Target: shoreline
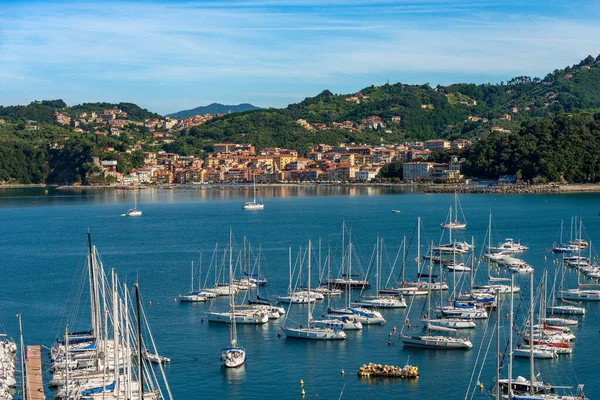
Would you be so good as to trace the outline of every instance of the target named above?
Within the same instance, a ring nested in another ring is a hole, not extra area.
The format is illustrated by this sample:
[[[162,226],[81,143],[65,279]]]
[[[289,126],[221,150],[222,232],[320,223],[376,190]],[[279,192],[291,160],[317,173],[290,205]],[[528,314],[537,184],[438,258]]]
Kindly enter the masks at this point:
[[[560,193],[600,193],[600,184],[573,184],[513,185],[509,184],[497,185],[436,184],[428,183],[414,183],[410,184],[402,183],[266,183],[256,185],[265,188],[274,188],[283,187],[287,188],[338,187],[392,188],[417,190],[424,193],[435,194],[449,194],[453,193],[466,194],[537,194]],[[226,183],[220,184],[197,185],[185,184],[145,185],[137,186],[121,185],[67,186],[36,184],[0,185],[0,189],[49,188],[57,190],[77,191],[90,190],[145,190],[150,189],[173,190],[246,190],[252,187],[251,183],[236,184]]]

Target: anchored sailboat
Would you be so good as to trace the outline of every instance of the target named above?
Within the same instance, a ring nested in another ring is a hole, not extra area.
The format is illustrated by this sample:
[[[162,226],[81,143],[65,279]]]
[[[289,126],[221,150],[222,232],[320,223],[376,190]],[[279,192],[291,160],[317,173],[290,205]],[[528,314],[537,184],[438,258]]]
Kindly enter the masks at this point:
[[[256,200],[256,178],[254,175],[253,180],[253,201],[251,202],[245,202],[243,206],[244,211],[245,210],[259,210],[264,209],[264,205],[261,201],[259,204]]]
[[[232,249],[232,232],[230,229],[229,268],[230,281],[229,290],[229,304],[230,310],[229,314],[230,322],[230,347],[221,350],[221,359],[224,363],[225,367],[232,368],[241,366],[245,363],[246,357],[246,351],[238,345],[236,326],[235,305],[235,296],[232,288],[233,284]]]
[[[142,216],[142,211],[137,208],[137,195],[134,191],[134,206],[133,208],[126,211],[125,215],[131,217]]]
[[[282,328],[285,335],[289,338],[315,340],[342,340],[346,338],[346,333],[336,325],[332,326],[318,327],[313,325],[310,302],[307,305],[307,320],[306,327],[301,326],[298,328],[294,328],[287,326]],[[308,244],[308,278],[307,283],[308,289],[308,293],[310,293],[311,263],[311,242],[309,239]]]

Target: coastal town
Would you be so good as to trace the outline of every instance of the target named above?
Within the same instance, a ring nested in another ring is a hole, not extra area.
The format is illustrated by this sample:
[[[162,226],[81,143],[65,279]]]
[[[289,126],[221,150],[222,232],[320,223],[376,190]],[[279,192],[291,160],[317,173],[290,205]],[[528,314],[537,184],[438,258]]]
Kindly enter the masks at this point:
[[[101,114],[84,112],[75,117],[56,112],[55,119],[57,123],[70,126],[75,132],[85,133],[84,126],[97,135],[118,137],[129,134],[130,128],[142,126],[152,131],[149,141],[139,140],[128,147],[125,152],[130,153],[154,146],[155,151],[144,151],[144,166],[124,173],[118,171],[118,161],[109,159],[94,158],[94,174],[118,185],[230,183],[242,183],[246,182],[269,183],[310,181],[347,182],[370,182],[379,177],[382,166],[397,161],[403,162],[403,179],[409,181],[451,183],[461,182],[464,178],[460,171],[461,161],[455,157],[448,163],[436,163],[427,161],[432,152],[466,148],[472,144],[471,140],[461,139],[450,140],[439,139],[391,144],[374,145],[351,143],[335,146],[323,144],[301,149],[267,148],[257,149],[253,144],[225,142],[212,144],[213,150],[203,158],[170,153],[162,150],[162,146],[172,142],[178,132],[206,122],[221,115],[198,115],[178,120],[167,116],[162,119],[147,119],[143,122],[128,119],[125,110],[106,110]],[[336,127],[346,129],[376,129],[385,124],[377,117],[369,117],[358,127],[349,120]],[[320,125],[316,128],[305,121],[298,121],[300,125],[305,124],[307,129],[327,129]],[[105,151],[109,153],[115,150],[108,146]]]

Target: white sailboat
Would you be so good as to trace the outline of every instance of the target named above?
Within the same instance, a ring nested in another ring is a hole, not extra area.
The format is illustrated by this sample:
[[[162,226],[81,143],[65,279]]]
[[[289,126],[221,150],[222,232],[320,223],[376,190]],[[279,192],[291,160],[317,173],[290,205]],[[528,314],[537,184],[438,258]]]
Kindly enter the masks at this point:
[[[444,332],[455,333],[455,329],[442,326],[436,326],[428,324],[424,326],[426,333],[423,335],[407,335],[403,333],[405,328],[410,329],[410,324],[407,318],[405,323],[402,328],[399,336],[402,341],[404,346],[425,348],[450,350],[457,349],[471,349],[473,346],[471,342],[468,338],[463,338],[451,336],[444,336],[432,335],[430,331],[440,331]],[[431,291],[428,291],[427,300],[427,316],[430,315],[431,309]],[[430,264],[429,279],[431,281],[432,266]],[[411,302],[411,306],[409,309],[409,313],[415,298],[413,297]]]
[[[298,328],[292,328],[288,326],[282,328],[283,331],[287,338],[315,340],[344,340],[347,336],[343,330],[336,326],[317,327],[312,324],[312,316],[310,304],[307,304],[307,322],[306,327],[301,326]],[[311,242],[309,239],[308,246],[308,282],[307,280],[308,291],[310,294],[310,282],[311,260]]]
[[[134,191],[134,206],[133,208],[126,211],[125,215],[131,217],[143,216],[142,215],[142,211],[137,208],[137,195]]]
[[[221,358],[226,368],[234,368],[242,366],[245,362],[246,358],[246,351],[238,345],[236,325],[235,298],[232,288],[232,279],[233,275],[232,260],[232,233],[230,229],[229,269],[230,281],[229,305],[230,309],[229,315],[230,321],[230,347],[221,350]]]
[[[261,201],[260,203],[256,201],[256,178],[254,175],[253,180],[253,201],[244,203],[243,208],[245,210],[260,210],[264,209],[264,205]]]
[[[538,379],[535,374],[534,361],[537,358],[545,358],[548,354],[541,354],[545,351],[542,349],[535,350],[535,346],[528,346],[530,363],[529,368],[530,376],[529,380],[519,376],[516,380],[512,380],[512,366],[513,356],[518,355],[519,349],[510,352],[509,356],[508,371],[508,379],[497,379],[496,383],[498,400],[506,398],[510,400],[588,400],[583,391],[583,385],[577,385],[578,395],[565,395],[556,393],[556,389],[568,389],[571,387],[562,387],[551,385]],[[530,336],[533,336],[534,328],[533,319],[534,315],[533,306],[534,291],[533,286],[533,272],[530,272],[530,302],[529,317],[530,323],[529,328],[530,332]],[[509,348],[512,348],[513,315],[512,310],[512,294],[511,300]],[[501,387],[507,395],[506,397],[501,396]]]
[[[351,293],[352,287],[349,279],[346,283],[346,303],[344,308],[336,309],[328,308],[327,313],[330,318],[337,318],[339,319],[352,316],[357,317],[360,322],[364,325],[386,324],[386,321],[379,311],[373,310],[358,306],[351,306]],[[352,242],[350,241],[348,245],[347,270],[347,276],[351,276],[352,272]]]
[[[208,311],[207,318],[208,322],[231,324],[233,320],[238,324],[264,324],[268,322],[269,318],[269,314],[266,310],[256,309],[235,310],[230,308],[228,311],[224,312]],[[220,290],[219,295],[225,290],[228,290],[228,297],[235,296],[239,287],[233,284],[233,272],[232,265],[230,265],[230,269],[229,284],[225,286],[219,286]],[[232,253],[232,240],[230,237],[229,250]],[[230,254],[230,264],[232,264],[231,256]]]
[[[455,214],[450,213],[448,220],[440,225],[443,230],[448,228],[455,229],[465,229],[467,224],[466,219],[459,201],[457,193],[455,191],[454,198],[454,206]],[[458,210],[460,206],[460,210],[462,217],[462,222],[458,217]]]
[[[376,294],[373,296],[361,296],[359,301],[352,303],[352,307],[379,308],[406,308],[407,306],[405,299],[400,295],[381,294],[381,279],[383,259],[383,239],[378,237],[376,245],[376,255],[375,259],[376,269]]]
[[[179,295],[179,302],[190,302],[194,303],[199,302],[207,302],[209,297],[212,298],[217,296],[213,293],[196,291],[194,289],[194,263],[192,260],[191,267],[191,281],[189,293],[185,295]],[[198,277],[199,282],[201,277]]]

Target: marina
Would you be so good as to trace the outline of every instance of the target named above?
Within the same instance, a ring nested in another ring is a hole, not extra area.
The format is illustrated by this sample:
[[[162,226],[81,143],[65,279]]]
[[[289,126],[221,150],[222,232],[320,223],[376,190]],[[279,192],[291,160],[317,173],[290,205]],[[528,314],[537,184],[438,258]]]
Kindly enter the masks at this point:
[[[544,270],[548,270],[547,310],[580,306],[586,315],[551,315],[546,325],[569,324],[576,340],[570,344],[571,355],[545,348],[536,350],[536,372],[556,386],[571,386],[574,393],[581,382],[589,399],[600,396],[591,366],[595,360],[587,355],[600,350],[597,337],[600,326],[595,317],[600,311],[598,302],[569,304],[552,297],[552,287],[560,283],[562,255],[551,251],[561,219],[568,220],[574,214],[582,218],[587,234],[576,238],[590,243],[582,254],[596,261],[595,243],[600,243],[600,219],[589,210],[599,194],[543,195],[460,195],[460,201],[469,226],[453,233],[459,241],[474,242],[475,260],[456,254],[457,261],[473,267],[473,287],[503,286],[501,311],[486,310],[487,318],[465,320],[470,329],[461,329],[457,337],[467,339],[473,348],[460,351],[404,347],[399,334],[402,327],[407,338],[415,336],[436,341],[448,332],[423,334],[422,321],[429,291],[425,288],[423,296],[404,296],[413,307],[377,309],[386,324],[362,324],[362,330],[344,329],[346,340],[286,340],[282,328],[308,329],[307,319],[326,320],[328,307],[338,311],[375,295],[380,288],[400,287],[401,267],[405,264],[406,280],[416,279],[418,270],[425,285],[434,279],[447,284],[448,290],[431,290],[431,324],[435,310],[450,298],[462,301],[454,292],[469,292],[469,271],[459,272],[422,260],[431,244],[441,244],[440,223],[448,214],[447,205],[454,202],[454,195],[432,195],[384,189],[326,188],[288,191],[278,187],[261,194],[270,207],[259,213],[247,213],[238,205],[252,193],[153,190],[138,195],[144,206],[144,218],[119,218],[123,208],[133,203],[133,195],[116,192],[66,193],[39,197],[29,189],[18,192],[0,192],[0,223],[10,229],[0,232],[3,260],[14,283],[3,282],[2,313],[4,326],[12,337],[18,336],[8,316],[22,312],[25,343],[41,343],[48,347],[64,334],[67,298],[90,296],[75,285],[87,260],[86,232],[89,227],[107,270],[113,269],[131,289],[138,280],[144,294],[144,308],[158,349],[143,353],[144,359],[166,357],[162,362],[174,398],[197,399],[197,393],[227,399],[245,398],[296,398],[299,394],[298,383],[302,378],[307,397],[338,398],[343,388],[343,398],[369,397],[418,399],[426,395],[458,400],[475,387],[474,398],[488,398],[494,377],[494,357],[483,366],[481,374],[482,391],[469,381],[474,368],[479,368],[477,356],[481,346],[486,351],[498,312],[502,315],[501,342],[508,340],[508,325],[504,323],[510,289],[506,280],[500,285],[494,279],[510,278],[510,269],[482,256],[487,251],[489,210],[493,213],[491,246],[509,242],[506,237],[529,248],[518,256],[534,268],[536,292]],[[260,276],[269,281],[259,289],[235,287],[235,313],[244,312],[250,300],[260,299],[267,306],[290,287],[312,293],[328,280],[327,252],[331,248],[331,279],[342,279],[341,294],[298,304],[283,304],[286,314],[261,324],[236,324],[236,342],[242,343],[248,362],[236,368],[223,368],[219,357],[232,329],[229,323],[208,323],[209,312],[223,313],[223,319],[230,319],[230,298],[226,295],[199,302],[180,302],[179,295],[229,281],[230,253],[225,254],[230,226],[233,232],[231,262],[234,278],[244,280],[244,267],[248,275],[259,274],[252,257],[244,257],[244,235],[256,248],[261,245]],[[362,365],[401,366],[410,354],[412,366],[418,366],[419,379],[365,380],[339,371],[357,371]],[[528,274],[515,274],[515,307],[520,331],[529,303]],[[574,267],[565,267],[563,288],[573,288],[596,281]],[[529,377],[528,358],[515,358],[513,377]],[[203,268],[190,279],[190,261],[197,260],[200,250],[206,256]],[[341,224],[346,227],[345,252],[352,251],[351,266],[342,260]],[[300,255],[297,266],[292,261],[293,283],[289,285],[289,246]],[[372,288],[362,290],[346,279],[343,274],[368,281]],[[421,249],[417,255],[416,218],[422,218]],[[312,240],[310,281],[307,286],[308,240]],[[209,272],[206,254],[212,254],[216,242],[220,245]],[[402,203],[402,214],[389,218],[389,210]],[[277,381],[266,376],[265,370],[280,370]],[[44,375],[46,399],[54,398],[47,386],[50,376]],[[386,252],[379,244],[377,237],[384,237]],[[535,225],[519,218],[526,213]],[[405,257],[402,241],[407,236]],[[533,342],[541,341],[535,332]],[[336,330],[333,324],[323,329]]]

